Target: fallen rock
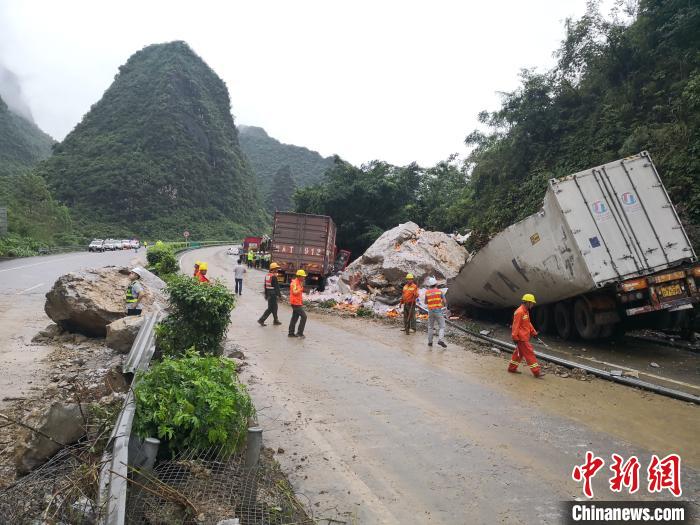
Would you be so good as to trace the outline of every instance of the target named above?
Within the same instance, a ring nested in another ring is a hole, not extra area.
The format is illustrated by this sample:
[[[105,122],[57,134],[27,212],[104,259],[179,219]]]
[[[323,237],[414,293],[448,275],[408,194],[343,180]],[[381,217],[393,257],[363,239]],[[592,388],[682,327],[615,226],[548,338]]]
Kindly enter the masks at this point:
[[[138,333],[143,323],[143,315],[139,316],[127,316],[110,323],[106,328],[106,345],[120,353],[127,353],[129,352]]]
[[[104,337],[107,331],[106,326],[125,316],[125,294],[129,281],[128,276],[129,268],[105,267],[63,275],[55,283],[53,287],[46,295],[45,311],[49,317],[65,330],[93,337]],[[142,282],[147,293],[141,305],[145,313],[156,306],[163,309],[166,301],[161,290],[165,283],[148,271]]]
[[[47,327],[40,331],[32,338],[32,342],[44,342],[53,340],[57,338],[62,335],[63,329],[55,323],[50,323]]]
[[[467,260],[468,252],[446,233],[427,231],[412,222],[407,222],[387,231],[378,238],[361,257],[348,266],[340,278],[351,289],[363,288],[385,296],[399,296],[407,272],[413,273],[419,285],[432,275],[442,284],[457,275]]]
[[[79,405],[72,403],[53,402],[43,413],[36,411],[29,415],[25,423],[41,432],[41,434],[25,429],[15,449],[15,466],[19,474],[25,474],[42,464],[62,448],[61,444],[68,445],[77,441],[85,432],[83,416]]]

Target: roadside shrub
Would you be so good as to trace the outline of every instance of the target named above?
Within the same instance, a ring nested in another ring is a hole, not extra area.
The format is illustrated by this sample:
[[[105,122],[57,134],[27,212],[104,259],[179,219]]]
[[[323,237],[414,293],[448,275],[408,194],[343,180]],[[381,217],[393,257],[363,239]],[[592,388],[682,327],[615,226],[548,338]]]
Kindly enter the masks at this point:
[[[226,286],[216,281],[205,285],[191,277],[174,274],[167,284],[166,291],[169,297],[170,315],[156,327],[156,336],[158,347],[164,355],[177,356],[192,347],[201,354],[220,354],[222,350],[221,343],[230,322],[230,314],[235,304],[235,297]]]
[[[176,273],[179,269],[178,263],[174,253],[173,249],[166,245],[160,243],[148,249],[146,256],[150,269],[155,273],[161,277]]]
[[[359,307],[356,313],[357,317],[362,317],[369,318],[374,317],[374,313],[372,309],[367,308],[363,307]]]
[[[228,452],[235,451],[245,440],[249,419],[255,415],[255,409],[245,386],[238,382],[233,361],[225,357],[201,356],[190,350],[184,357],[177,359],[167,358],[151,367],[140,376],[134,391],[136,406],[134,429],[137,435],[144,438],[153,436],[167,441],[171,452],[193,449],[203,450],[213,446],[221,446]]]
[[[319,308],[329,309],[334,307],[337,303],[337,301],[333,299],[329,299],[327,300],[321,301],[317,303]]]

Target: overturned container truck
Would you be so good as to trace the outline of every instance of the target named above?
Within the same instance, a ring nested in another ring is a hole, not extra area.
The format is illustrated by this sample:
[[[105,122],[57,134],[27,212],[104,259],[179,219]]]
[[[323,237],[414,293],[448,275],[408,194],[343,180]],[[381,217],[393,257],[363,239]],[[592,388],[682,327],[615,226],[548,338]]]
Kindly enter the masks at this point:
[[[694,251],[648,152],[642,153],[558,179],[550,179],[541,211],[501,231],[470,260],[459,275],[449,285],[448,302],[490,309],[512,307],[518,304],[524,292],[533,292],[539,304],[533,312],[533,319],[542,331],[554,331],[565,340],[577,335],[587,340],[606,337],[633,324],[632,320],[653,312],[680,312],[694,314],[693,308],[700,300],[700,269]]]

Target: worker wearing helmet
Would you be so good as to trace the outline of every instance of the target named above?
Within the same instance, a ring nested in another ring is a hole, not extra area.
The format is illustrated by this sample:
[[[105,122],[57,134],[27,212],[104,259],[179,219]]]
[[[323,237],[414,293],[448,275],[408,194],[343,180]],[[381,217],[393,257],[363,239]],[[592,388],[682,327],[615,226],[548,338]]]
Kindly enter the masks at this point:
[[[265,321],[272,313],[274,321],[273,325],[282,325],[278,318],[278,299],[281,295],[277,273],[279,269],[279,264],[272,262],[270,265],[269,272],[266,274],[264,282],[264,292],[268,305],[266,310],[258,320],[258,322],[261,326],[265,326]]]
[[[126,290],[126,303],[127,315],[140,315],[142,311],[141,308],[141,302],[145,293],[143,285],[139,281],[145,274],[145,270],[140,267],[131,268],[129,275],[130,283]]]
[[[288,337],[305,337],[304,332],[307,316],[303,308],[303,300],[304,280],[307,275],[303,268],[296,271],[296,278],[291,281],[290,286],[290,301],[293,311],[289,326]],[[298,319],[300,320],[298,329],[295,334],[295,326]]]
[[[403,309],[404,329],[406,334],[409,334],[411,329],[415,332],[416,330],[416,304],[419,294],[418,287],[414,280],[414,276],[411,272],[406,275],[406,281],[407,281],[402,290],[402,295],[400,303],[403,305]]]
[[[519,373],[518,368],[523,356],[535,378],[543,378],[543,374],[540,366],[537,360],[532,346],[529,341],[531,336],[537,336],[538,334],[530,320],[530,310],[536,303],[534,295],[530,293],[526,293],[522,298],[522,304],[515,310],[512,326],[512,340],[516,343],[516,348],[513,353],[508,368],[508,372],[515,373]]]
[[[201,283],[209,283],[210,281],[207,276],[208,268],[208,264],[205,262],[201,262],[199,266],[199,271],[197,277],[198,281]]]
[[[251,247],[249,250],[247,254],[247,264],[249,268],[253,268],[254,261],[255,257],[255,255]]]
[[[200,264],[201,266],[201,261],[195,261],[194,266],[194,270],[193,277],[197,278],[198,276],[199,270]]]
[[[427,282],[429,288],[425,293],[425,300],[429,314],[428,321],[428,346],[432,346],[433,342],[434,325],[437,320],[439,328],[438,337],[438,344],[444,348],[448,345],[444,342],[446,307],[446,300],[444,292],[437,286],[437,280],[431,276]]]

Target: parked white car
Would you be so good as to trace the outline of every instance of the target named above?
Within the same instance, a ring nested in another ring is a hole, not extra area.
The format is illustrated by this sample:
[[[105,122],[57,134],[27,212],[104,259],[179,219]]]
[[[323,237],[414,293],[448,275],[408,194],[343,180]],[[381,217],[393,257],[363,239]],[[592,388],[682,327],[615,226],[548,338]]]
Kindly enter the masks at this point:
[[[104,249],[104,245],[105,241],[101,239],[95,239],[89,244],[88,249],[88,251],[93,252],[103,252],[105,248]]]

